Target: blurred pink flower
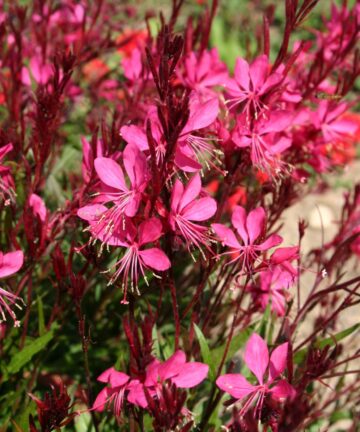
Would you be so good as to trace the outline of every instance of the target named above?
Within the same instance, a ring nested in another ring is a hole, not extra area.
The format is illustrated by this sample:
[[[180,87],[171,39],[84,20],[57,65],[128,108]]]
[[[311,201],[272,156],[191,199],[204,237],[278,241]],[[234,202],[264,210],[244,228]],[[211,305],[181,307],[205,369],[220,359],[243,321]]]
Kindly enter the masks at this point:
[[[45,204],[41,197],[36,194],[32,193],[34,194],[31,194],[29,200],[29,204],[33,211],[34,215],[37,215],[42,222],[45,222],[47,213],[46,205]]]
[[[273,111],[266,117],[261,117],[250,127],[243,114],[237,117],[237,125],[232,134],[232,139],[236,146],[241,148],[246,147],[250,147],[251,153],[251,160],[254,165],[268,174],[277,173],[282,170],[283,164],[279,159],[279,155],[291,146],[292,142],[291,139],[285,136],[279,136],[279,134],[285,131],[292,124],[293,116],[290,112],[284,111]]]
[[[270,66],[268,57],[264,54],[255,59],[251,65],[245,60],[239,57],[236,62],[234,74],[234,79],[227,80],[226,91],[232,97],[228,101],[230,109],[243,102],[245,103],[244,112],[247,112],[247,120],[252,109],[254,113],[258,113],[262,110],[268,108],[261,99],[264,95],[280,85],[283,78],[281,74],[277,73],[270,73]]]
[[[228,72],[224,63],[220,60],[218,52],[215,47],[210,50],[201,51],[201,53],[191,52],[187,55],[184,61],[184,68],[177,74],[179,79],[184,83],[184,85],[196,91],[199,95],[210,96],[217,96],[217,93],[211,89],[216,86],[223,86],[226,84],[228,77]]]

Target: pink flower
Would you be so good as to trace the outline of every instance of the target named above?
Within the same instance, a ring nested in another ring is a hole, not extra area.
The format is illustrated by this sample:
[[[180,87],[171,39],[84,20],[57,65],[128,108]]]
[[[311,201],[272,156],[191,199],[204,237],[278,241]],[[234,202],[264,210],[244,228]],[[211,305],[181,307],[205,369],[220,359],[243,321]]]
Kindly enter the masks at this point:
[[[100,382],[110,385],[101,390],[94,402],[92,409],[101,412],[105,409],[105,406],[112,406],[115,416],[119,417],[120,415],[123,404],[125,397],[125,392],[127,391],[130,378],[127,374],[117,371],[112,367],[103,372],[97,379]]]
[[[48,83],[50,79],[53,75],[53,70],[52,66],[43,62],[37,54],[30,59],[29,66],[32,76],[36,83],[43,85]],[[27,68],[23,66],[21,73],[22,77],[21,78],[24,85],[31,86],[31,80],[29,72]]]
[[[272,174],[274,170],[277,174],[284,164],[279,159],[279,155],[291,146],[291,140],[284,136],[279,136],[280,133],[285,131],[292,123],[293,117],[289,112],[283,111],[273,111],[266,118],[262,117],[258,120],[254,122],[254,126],[250,127],[243,114],[238,117],[237,125],[232,134],[232,139],[236,146],[241,148],[246,147],[250,147],[251,151],[251,159],[254,165],[267,173]]]
[[[271,310],[279,316],[285,316],[286,294],[285,288],[281,280],[283,275],[281,271],[277,266],[274,271],[270,270],[266,271],[260,273],[260,287],[255,287],[251,289],[252,296],[255,301],[260,303],[262,309],[265,310],[270,300],[271,302]]]
[[[225,65],[220,60],[218,52],[216,48],[199,53],[191,52],[186,56],[184,63],[184,71],[178,74],[179,79],[184,83],[184,85],[194,90],[201,95],[213,96],[217,94],[211,89],[215,86],[221,86],[225,85],[228,78],[228,73]]]
[[[213,166],[212,159],[217,158],[216,151],[213,147],[209,139],[199,136],[198,131],[204,129],[214,123],[217,117],[219,110],[219,103],[216,97],[203,102],[199,100],[194,93],[190,99],[189,106],[190,113],[189,118],[178,140],[175,156],[175,164],[182,170],[186,172],[198,172],[203,166],[200,162],[207,161]],[[158,118],[156,107],[150,107],[148,117],[151,123],[152,135],[156,144],[155,148],[157,164],[161,166],[165,157],[167,146],[164,136],[161,124]],[[121,134],[128,144],[135,146],[142,151],[148,151],[149,149],[147,138],[144,129],[134,124],[129,126],[123,126],[120,131]]]
[[[11,307],[15,306],[22,310],[23,300],[16,295],[0,287],[0,323],[6,320],[5,312],[7,312],[13,320],[15,328],[20,326],[20,321],[18,321],[14,312]],[[23,252],[19,250],[20,251],[11,252],[4,254],[0,251],[0,278],[4,278],[12,275],[18,271],[22,267],[23,263]]]
[[[271,310],[279,316],[284,316],[286,303],[289,298],[288,290],[290,286],[294,284],[298,276],[298,269],[293,267],[291,262],[299,257],[299,249],[296,245],[295,247],[285,247],[276,249],[272,254],[269,259],[264,261],[256,270],[260,272],[260,287],[254,286],[250,289],[254,300],[259,303],[264,311],[270,300],[271,302]]]
[[[234,79],[229,79],[226,86],[227,93],[232,97],[228,102],[231,108],[243,102],[245,103],[244,110],[247,114],[247,120],[252,109],[256,116],[261,110],[267,107],[261,98],[278,86],[279,86],[283,78],[279,73],[270,73],[269,59],[266,55],[262,55],[255,59],[253,63],[250,66],[247,61],[239,57],[236,62],[234,74]]]
[[[129,58],[124,57],[121,62],[124,72],[125,77],[129,80],[134,83],[141,77],[142,69],[143,69],[142,64],[142,54],[140,48],[133,49]]]
[[[186,242],[189,249],[191,244],[200,249],[202,244],[208,247],[209,242],[208,227],[193,222],[205,221],[209,219],[215,214],[217,207],[216,201],[212,198],[207,196],[197,199],[201,191],[201,180],[199,174],[195,174],[185,188],[179,180],[176,180],[172,191],[171,198],[170,224],[174,232],[179,232]]]
[[[133,383],[130,389],[128,400],[133,403],[143,407],[147,407],[147,401],[144,389],[145,387],[152,397],[158,397],[159,399],[164,384],[168,383],[175,384],[177,388],[181,388],[186,389],[195,387],[199,384],[206,378],[209,369],[208,365],[198,362],[186,362],[186,354],[182,351],[178,350],[168,359],[162,363],[156,359],[146,367],[146,377],[143,383],[138,382]]]
[[[103,157],[96,158],[94,163],[96,171],[102,183],[100,192],[94,202],[101,203],[112,203],[113,205],[109,208],[102,205],[91,205],[80,208],[78,212],[78,216],[93,223],[90,229],[95,238],[101,239],[105,243],[111,244],[111,241],[106,239],[112,236],[112,232],[119,231],[119,227],[125,223],[125,216],[132,217],[136,215],[142,198],[142,194],[146,187],[147,183],[147,168],[145,156],[135,147],[131,146],[127,146],[123,153],[123,162],[130,181],[130,187],[126,185],[124,174],[119,164],[112,159]]]
[[[170,382],[180,388],[186,389],[194,387],[202,382],[207,376],[209,367],[205,364],[196,362],[186,362],[186,358],[185,353],[181,351],[176,351],[169,359],[162,363],[155,358],[146,368],[146,376],[141,379],[133,378],[126,374],[115,370],[114,368],[110,368],[105,371],[98,377],[98,381],[108,384],[97,396],[92,408],[97,411],[103,411],[106,405],[111,406],[116,416],[119,417],[125,400],[133,404],[142,408],[147,408],[148,404],[145,389],[149,396],[156,398],[162,390],[162,384],[166,382]]]
[[[126,248],[125,254],[111,268],[117,268],[109,283],[113,283],[121,274],[123,279],[122,286],[124,293],[124,298],[121,303],[128,304],[126,297],[129,283],[132,291],[136,291],[139,295],[138,287],[139,273],[141,274],[147,284],[147,279],[145,273],[146,268],[158,271],[164,271],[170,268],[171,264],[168,258],[162,250],[156,247],[145,249],[140,249],[146,244],[157,241],[162,236],[162,225],[160,221],[154,217],[141,223],[137,230],[131,221],[126,222],[126,226],[125,230],[112,238],[113,243],[109,240],[108,244],[118,245]]]
[[[295,395],[295,389],[284,379],[278,380],[279,376],[285,371],[287,363],[288,349],[288,343],[281,344],[273,351],[269,360],[269,353],[266,343],[258,334],[254,333],[250,338],[246,346],[244,359],[247,366],[256,377],[259,384],[253,385],[242,374],[226,374],[219,377],[216,381],[217,386],[222,390],[230,394],[233,398],[238,399],[248,398],[240,412],[240,416],[243,416],[249,409],[251,405],[255,402],[255,410],[254,415],[259,418],[261,414],[262,405],[265,397],[269,395],[275,399],[282,401]],[[268,377],[264,383],[264,376],[268,369]]]
[[[168,359],[165,362],[161,363],[156,360],[147,367],[146,375],[145,386],[150,388],[152,387],[156,388],[164,381],[168,380],[179,388],[191,388],[196,386],[202,382],[207,376],[209,368],[208,365],[198,362],[186,362],[186,354],[182,351],[178,350]]]
[[[232,223],[241,239],[241,244],[232,230],[221,224],[212,224],[212,227],[222,243],[231,249],[221,255],[229,254],[233,256],[228,265],[241,259],[242,265],[241,273],[252,272],[253,263],[259,259],[259,254],[276,246],[282,242],[282,238],[276,234],[272,234],[262,242],[259,241],[266,227],[266,217],[265,210],[261,207],[252,210],[247,216],[245,209],[240,206],[235,206],[232,216]]]
[[[156,162],[160,167],[163,163],[166,151],[166,143],[163,134],[162,127],[157,114],[157,108],[154,106],[150,106],[148,110],[147,120],[150,120],[151,126],[152,135],[156,145],[155,151],[156,155]],[[128,144],[137,148],[141,151],[148,151],[149,147],[147,138],[145,128],[135,125],[126,125],[121,127],[120,134]]]
[[[47,210],[44,202],[41,197],[34,193],[30,195],[29,201],[29,205],[32,209],[35,216],[36,214],[42,222],[45,222],[47,213]]]
[[[9,205],[11,201],[15,201],[15,194],[14,190],[15,186],[14,181],[12,177],[10,168],[1,164],[1,162],[7,154],[13,150],[13,145],[10,143],[6,145],[1,147],[0,148],[0,199],[4,200],[5,205]]]
[[[293,266],[291,262],[299,258],[299,246],[289,247],[277,248],[272,254],[266,264],[267,264],[270,271],[277,272],[277,277],[273,278],[273,282],[278,289],[283,288],[288,288],[295,283],[298,276],[298,269]]]
[[[216,167],[214,161],[220,162],[217,155],[220,151],[215,149],[211,141],[215,138],[207,138],[200,135],[197,131],[201,131],[214,123],[219,113],[219,103],[218,99],[213,97],[205,101],[200,100],[197,95],[193,94],[189,103],[189,118],[179,138],[176,150],[175,159],[176,165],[182,170],[186,172],[195,172],[205,167]]]
[[[321,129],[325,142],[337,141],[348,138],[358,130],[358,123],[342,118],[342,116],[348,108],[347,103],[342,103],[334,105],[327,101],[321,101],[317,109],[311,117],[314,124],[318,129]]]

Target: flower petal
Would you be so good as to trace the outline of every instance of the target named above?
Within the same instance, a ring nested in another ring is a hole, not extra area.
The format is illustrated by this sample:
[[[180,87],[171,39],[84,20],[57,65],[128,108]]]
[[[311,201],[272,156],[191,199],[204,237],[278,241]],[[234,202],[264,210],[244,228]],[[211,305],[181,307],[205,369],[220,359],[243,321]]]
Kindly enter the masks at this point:
[[[112,367],[107,369],[99,375],[97,379],[99,382],[108,383],[110,378],[111,373],[116,370]]]
[[[89,221],[97,221],[101,216],[104,212],[108,210],[104,205],[98,204],[91,204],[93,205],[89,205],[79,208],[77,212],[78,217],[79,217],[84,220]]]
[[[1,278],[9,276],[15,273],[22,267],[24,258],[23,252],[21,250],[17,250],[19,251],[11,252],[4,254],[0,252],[0,276]]]
[[[235,207],[232,214],[232,223],[233,225],[237,230],[244,243],[244,244],[248,244],[248,233],[246,227],[246,212],[244,208],[240,206],[235,206]]]
[[[145,155],[136,147],[132,145],[127,145],[123,153],[123,160],[125,168],[130,180],[133,187],[139,186],[145,181],[147,164]]]
[[[261,207],[259,207],[251,211],[247,217],[246,223],[247,231],[249,235],[249,238],[250,244],[253,244],[254,242],[260,235],[263,232],[265,225],[266,214],[264,209]]]
[[[270,249],[278,245],[283,241],[282,237],[276,234],[272,234],[262,243],[256,246],[257,249],[263,251]]]
[[[158,373],[160,380],[165,380],[173,377],[179,373],[181,369],[186,363],[186,356],[184,352],[180,350],[178,350],[168,359],[164,362],[158,366]]]
[[[274,398],[281,401],[286,399],[289,398],[293,398],[296,394],[296,390],[285,380],[280,380],[274,387],[270,389],[270,392]]]
[[[299,253],[299,249],[298,245],[293,247],[284,247],[276,249],[272,254],[270,258],[271,263],[278,264],[279,264],[285,261],[292,261],[299,258],[298,257]]]
[[[212,124],[216,120],[219,110],[219,102],[217,97],[209,99],[205,102],[200,102],[197,97],[190,100],[190,114],[189,119],[183,130],[181,134],[182,136],[193,131],[201,129],[206,127]]]
[[[123,172],[120,166],[112,159],[103,157],[100,157],[95,159],[94,163],[96,172],[103,183],[107,185],[123,191],[127,191],[128,189],[125,183]]]
[[[171,263],[169,259],[163,251],[157,248],[152,248],[140,251],[139,250],[139,254],[146,266],[152,269],[160,271],[165,271],[171,267]]]
[[[115,369],[110,373],[109,382],[111,387],[114,388],[119,387],[124,385],[128,382],[130,378],[127,374],[117,371]]]
[[[140,246],[147,243],[153,242],[160,238],[162,234],[162,225],[160,220],[153,217],[141,223],[139,227],[139,235],[138,239],[139,241],[139,246]]]
[[[120,130],[120,134],[128,144],[135,145],[140,151],[148,150],[148,143],[146,135],[144,131],[139,127],[135,125],[131,125],[129,126],[123,126]]]
[[[269,381],[272,381],[284,372],[287,364],[288,346],[288,342],[286,342],[277,347],[272,353],[270,357],[269,370]]]
[[[202,165],[200,163],[193,159],[185,153],[184,148],[184,146],[178,145],[176,150],[175,159],[175,164],[182,170],[186,172],[197,172],[202,169]]]
[[[182,215],[185,219],[193,221],[204,221],[210,219],[215,213],[217,208],[217,204],[215,199],[209,197],[205,197],[198,200],[193,201],[182,211]]]
[[[287,111],[280,110],[271,113],[268,120],[259,128],[261,133],[262,134],[278,132],[282,132],[290,126],[293,121],[293,115]]]
[[[260,89],[264,83],[268,74],[269,70],[268,65],[269,67],[269,61],[267,56],[266,55],[262,55],[258,57],[257,57],[250,66],[250,75],[253,86],[255,91]]]
[[[182,197],[179,204],[179,210],[183,209],[200,194],[201,188],[201,179],[199,174],[195,174],[186,186]]]
[[[175,183],[172,190],[171,197],[171,209],[173,213],[178,213],[178,207],[182,196],[184,191],[184,187],[180,180],[176,179]]]
[[[95,400],[93,404],[92,409],[98,411],[98,412],[102,412],[104,410],[105,406],[106,403],[109,397],[109,388],[106,387],[100,391]]]
[[[249,90],[249,84],[250,80],[249,73],[249,66],[248,62],[240,57],[236,58],[236,63],[234,73],[235,79],[239,85],[240,85],[243,90]]]
[[[132,380],[128,386],[127,388],[129,392],[127,396],[127,401],[142,408],[146,408],[148,404],[147,401],[144,390],[144,385],[137,380]]]
[[[0,162],[5,156],[5,155],[13,150],[13,146],[12,143],[10,143],[1,147],[0,148]]]
[[[243,375],[239,374],[226,374],[217,378],[216,384],[220,389],[229,394],[233,397],[237,399],[241,399],[247,396],[254,391],[256,387],[249,383]]]
[[[211,226],[220,240],[223,244],[235,249],[239,249],[241,246],[232,230],[222,224],[212,224]]]
[[[263,377],[267,368],[269,361],[269,355],[267,346],[266,342],[257,334],[253,333],[249,339],[246,346],[244,358],[245,362],[248,367],[254,374],[257,377],[260,384],[263,384]]]
[[[171,382],[175,384],[179,388],[191,388],[197,385],[203,381],[207,376],[209,370],[209,366],[203,363],[195,362],[190,362],[182,365],[179,373],[175,377],[171,378]]]

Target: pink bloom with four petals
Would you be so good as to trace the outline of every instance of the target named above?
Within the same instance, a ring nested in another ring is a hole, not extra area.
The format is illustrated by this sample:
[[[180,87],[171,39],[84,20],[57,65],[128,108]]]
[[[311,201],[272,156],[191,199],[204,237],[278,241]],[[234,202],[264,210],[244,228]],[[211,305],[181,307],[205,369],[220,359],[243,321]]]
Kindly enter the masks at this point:
[[[243,102],[245,103],[244,113],[246,111],[247,115],[248,120],[251,109],[254,111],[255,115],[268,106],[260,99],[280,84],[283,79],[282,75],[278,73],[270,73],[270,66],[268,57],[265,55],[260,55],[250,66],[247,61],[239,57],[236,62],[234,74],[234,79],[229,79],[226,86],[227,93],[232,97],[228,101],[231,108]]]
[[[195,174],[185,188],[179,180],[176,180],[172,190],[171,201],[171,210],[169,220],[173,231],[179,232],[186,242],[188,247],[195,246],[201,250],[201,244],[208,248],[209,242],[208,227],[194,223],[209,220],[215,214],[217,207],[216,201],[213,198],[206,196],[197,199],[201,191],[201,180],[199,174]]]
[[[222,390],[228,393],[237,400],[241,399],[248,398],[240,412],[240,416],[243,416],[255,401],[254,416],[260,417],[263,403],[265,396],[269,395],[275,399],[282,401],[295,395],[295,389],[284,379],[277,380],[285,370],[287,365],[288,349],[288,343],[281,344],[273,351],[269,360],[269,354],[266,342],[257,334],[255,332],[250,338],[246,346],[244,359],[247,366],[256,377],[259,383],[255,385],[251,384],[242,374],[226,374],[219,377],[216,381],[217,386]],[[268,369],[268,377],[264,381],[264,375]]]
[[[145,244],[152,243],[158,240],[162,234],[162,225],[160,221],[154,217],[141,223],[137,230],[131,221],[126,222],[126,229],[118,233],[112,239],[114,245],[126,247],[126,251],[122,258],[117,261],[112,267],[116,269],[109,283],[113,283],[118,278],[122,275],[123,281],[122,286],[124,293],[124,297],[121,303],[126,305],[128,302],[126,298],[128,285],[130,284],[131,291],[135,291],[139,294],[138,288],[139,274],[143,277],[147,284],[147,279],[144,271],[149,268],[156,271],[164,271],[170,268],[171,264],[169,259],[161,249],[154,247],[146,249],[141,249]]]
[[[232,139],[236,146],[241,148],[246,147],[250,147],[251,153],[251,161],[256,166],[267,173],[272,174],[275,170],[275,173],[279,173],[283,167],[284,163],[279,160],[279,155],[291,146],[291,140],[285,136],[280,135],[291,125],[293,118],[291,114],[286,111],[275,111],[269,114],[267,118],[261,118],[255,122],[251,129],[245,120],[244,115],[239,115],[237,125],[232,134]]]
[[[258,260],[259,254],[276,246],[282,242],[282,237],[276,234],[272,234],[262,242],[258,242],[266,227],[266,215],[265,210],[261,207],[254,209],[247,216],[245,209],[240,206],[235,206],[232,216],[232,223],[241,239],[243,243],[240,243],[233,231],[224,225],[220,224],[212,224],[213,229],[222,243],[231,249],[221,255],[229,254],[233,256],[231,260],[228,264],[241,260],[241,273],[244,274],[248,272],[251,273],[254,262]]]

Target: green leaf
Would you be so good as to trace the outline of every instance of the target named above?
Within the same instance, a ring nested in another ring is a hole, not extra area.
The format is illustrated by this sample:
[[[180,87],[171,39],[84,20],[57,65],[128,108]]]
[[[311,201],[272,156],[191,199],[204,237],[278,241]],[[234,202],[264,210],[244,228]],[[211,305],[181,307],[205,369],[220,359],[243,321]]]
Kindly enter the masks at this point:
[[[43,303],[41,298],[40,295],[37,299],[38,313],[38,323],[39,335],[42,336],[44,335],[46,331],[45,327],[44,314],[43,307]]]
[[[158,332],[157,329],[156,324],[155,324],[152,329],[152,339],[154,343],[153,344],[154,351],[157,358],[161,358],[161,352],[160,348]]]
[[[13,420],[12,421],[14,425],[19,428],[20,431],[24,431],[28,430],[29,422],[29,416],[30,414],[35,415],[36,411],[36,405],[34,401],[30,400],[29,404],[25,407],[17,417]]]
[[[315,347],[321,349],[325,348],[327,346],[335,346],[335,344],[351,334],[360,328],[360,323],[358,323],[328,338],[320,340],[315,343]],[[294,356],[294,364],[301,364],[305,360],[307,353],[307,348],[304,348],[296,353]]]
[[[268,324],[271,312],[271,303],[269,302],[265,310],[262,318],[260,323],[258,332],[260,336],[264,339],[266,339],[267,324]]]
[[[57,325],[53,324],[50,331],[36,339],[33,340],[30,344],[25,346],[22,350],[16,353],[12,358],[5,370],[3,381],[8,380],[9,376],[16,373],[32,359],[32,357],[42,350],[53,338]]]
[[[330,424],[333,424],[339,421],[344,420],[352,419],[353,417],[351,411],[347,410],[342,410],[344,411],[335,411],[331,414],[330,419]]]
[[[216,367],[213,360],[207,341],[200,328],[195,324],[194,323],[194,327],[197,338],[199,342],[202,358],[203,362],[207,364],[209,367],[209,377],[212,381],[215,379],[216,375]]]
[[[343,339],[351,334],[360,328],[360,323],[358,323],[336,334],[331,337],[321,340],[316,343],[316,347],[322,349],[326,347],[327,346],[335,346],[337,342],[341,341]]]
[[[74,420],[75,431],[78,432],[95,432],[95,428],[92,422],[92,418],[89,412],[83,412],[80,416],[76,416]]]

